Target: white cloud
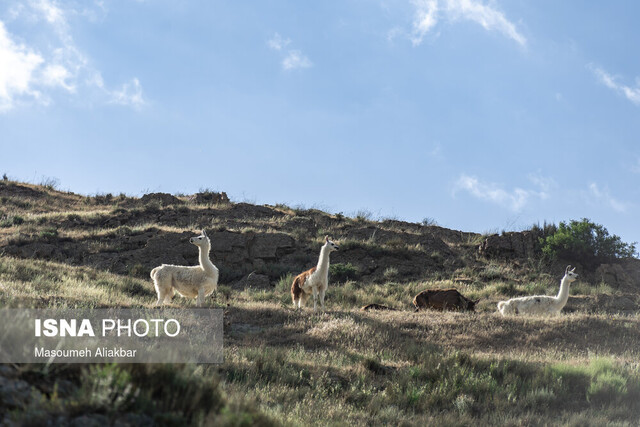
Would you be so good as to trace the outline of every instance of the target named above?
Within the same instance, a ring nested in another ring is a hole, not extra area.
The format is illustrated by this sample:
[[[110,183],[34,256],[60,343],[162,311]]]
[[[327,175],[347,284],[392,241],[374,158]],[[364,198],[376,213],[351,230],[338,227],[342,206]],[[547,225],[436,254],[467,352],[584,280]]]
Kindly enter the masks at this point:
[[[55,1],[47,0],[38,0],[34,1],[30,1],[34,9],[42,13],[47,22],[55,26],[61,30],[66,31],[67,25],[65,16],[63,11],[57,5]]]
[[[628,86],[618,82],[618,78],[597,67],[589,66],[600,81],[602,83],[609,88],[619,93],[624,96],[630,101],[636,105],[640,105],[640,80],[636,80],[635,87]]]
[[[19,34],[12,34],[7,28],[4,22],[0,21],[0,113],[9,111],[19,105],[27,105],[33,101],[46,105],[51,104],[56,89],[62,89],[69,94],[80,94],[82,89],[99,88],[98,92],[93,92],[105,102],[128,99],[130,102],[117,102],[123,105],[138,107],[144,104],[139,82],[124,85],[122,89],[111,91],[105,86],[99,71],[93,69],[87,56],[78,49],[70,31],[68,16],[87,18],[88,14],[86,7],[81,12],[53,0],[30,0],[26,2],[7,2],[4,15],[11,23],[22,24],[16,26],[31,29]],[[95,7],[101,7],[98,2]]]
[[[590,183],[588,189],[588,198],[590,202],[598,204],[603,204],[609,207],[615,211],[623,213],[627,211],[627,204],[616,199],[611,195],[607,187],[601,188],[595,183]]]
[[[121,89],[112,92],[113,97],[112,102],[116,104],[131,106],[135,108],[140,108],[146,104],[142,94],[142,88],[138,79],[134,78],[131,82],[124,84]]]
[[[283,60],[282,65],[283,69],[290,70],[300,68],[308,68],[312,66],[311,61],[298,50],[291,50]]]
[[[289,39],[284,39],[277,33],[275,33],[273,37],[269,39],[267,43],[270,48],[277,51],[281,51],[282,49],[287,47],[291,42],[291,40]]]
[[[43,57],[26,46],[14,42],[5,28],[4,23],[0,21],[0,112],[6,111],[13,108],[17,97],[27,96],[37,98],[40,93],[32,87],[36,71],[44,61]]]
[[[283,55],[281,65],[284,70],[290,70],[313,67],[313,64],[308,57],[299,50],[295,49],[286,49],[291,44],[291,40],[287,38],[283,38],[280,34],[274,32],[274,35],[266,42],[270,49],[279,52]]]
[[[437,24],[438,0],[413,0],[413,4],[416,10],[415,11],[411,40],[414,45],[419,45],[430,30]]]
[[[462,20],[467,20],[475,22],[489,31],[497,31],[524,47],[527,41],[512,22],[508,20],[502,12],[479,0],[413,0],[412,3],[415,9],[411,40],[414,45],[420,45],[424,38],[437,24],[440,18],[444,17],[451,21]]]
[[[455,184],[454,189],[454,193],[461,190],[467,192],[476,198],[496,204],[509,209],[515,212],[521,211],[529,202],[532,198],[545,199],[549,198],[549,191],[555,184],[551,178],[545,178],[538,175],[530,175],[529,178],[539,189],[539,191],[523,189],[517,187],[510,191],[505,190],[500,184],[482,182],[478,178],[464,174],[462,174]]]

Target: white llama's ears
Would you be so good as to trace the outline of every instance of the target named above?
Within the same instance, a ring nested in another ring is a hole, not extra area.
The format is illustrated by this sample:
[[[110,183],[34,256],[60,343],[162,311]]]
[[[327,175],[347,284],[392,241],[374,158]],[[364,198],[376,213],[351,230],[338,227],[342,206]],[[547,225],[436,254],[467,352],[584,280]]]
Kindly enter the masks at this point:
[[[325,237],[325,242],[328,242],[329,241],[329,237],[327,234]]]
[[[207,235],[204,229],[203,228],[202,233],[203,236],[207,236]]]
[[[568,265],[565,270],[565,274],[566,274],[570,271],[571,267],[571,265]]]

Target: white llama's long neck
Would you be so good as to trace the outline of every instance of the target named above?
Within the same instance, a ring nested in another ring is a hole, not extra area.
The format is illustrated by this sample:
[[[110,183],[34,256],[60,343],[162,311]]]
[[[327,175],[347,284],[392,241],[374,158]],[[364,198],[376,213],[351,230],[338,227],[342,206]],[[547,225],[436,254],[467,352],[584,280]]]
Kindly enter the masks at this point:
[[[210,245],[204,245],[199,247],[199,263],[202,269],[209,275],[214,275],[219,270],[215,266],[210,260],[209,255],[210,249]]]
[[[569,275],[565,275],[562,280],[559,292],[555,299],[556,299],[556,303],[559,308],[564,307],[568,301],[569,293],[570,282],[568,276]]]
[[[328,244],[324,244],[321,250],[316,270],[317,271],[323,274],[328,274],[329,265],[330,261],[329,257],[331,252]]]

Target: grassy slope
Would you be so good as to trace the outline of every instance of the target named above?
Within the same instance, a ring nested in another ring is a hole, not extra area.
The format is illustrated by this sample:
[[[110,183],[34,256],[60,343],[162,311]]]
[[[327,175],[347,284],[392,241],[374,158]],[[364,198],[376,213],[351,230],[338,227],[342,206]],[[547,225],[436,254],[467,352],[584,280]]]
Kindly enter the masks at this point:
[[[640,420],[640,315],[620,315],[595,308],[585,311],[576,305],[574,311],[557,318],[502,318],[494,313],[495,301],[508,296],[533,292],[556,293],[558,281],[541,266],[521,268],[495,261],[474,260],[447,278],[440,274],[421,281],[404,281],[402,275],[390,270],[382,282],[350,281],[330,284],[327,313],[294,312],[290,307],[287,278],[279,281],[273,289],[239,291],[223,285],[211,304],[228,307],[226,317],[225,363],[219,366],[189,367],[55,367],[49,371],[39,365],[20,366],[16,375],[39,387],[44,397],[26,410],[13,408],[12,418],[34,420],[54,414],[104,413],[113,418],[120,412],[150,414],[158,422],[269,423],[256,412],[286,424],[463,424],[480,423],[501,424],[638,424]],[[71,307],[149,306],[155,301],[150,280],[43,260],[26,260],[3,256],[0,260],[0,306]],[[2,201],[6,224],[0,230],[0,238],[11,238],[26,232],[38,235],[48,223],[37,220],[44,215],[98,215],[97,210],[111,212],[79,196],[65,195],[34,187],[48,196],[25,194]],[[454,285],[470,296],[484,298],[478,313],[410,312],[410,297],[423,288]],[[358,310],[359,305],[376,301],[402,309],[394,312],[364,313]],[[75,391],[61,397],[41,385],[71,381]],[[574,286],[572,294],[612,293],[612,288]],[[158,371],[174,386],[165,388],[156,381]],[[141,397],[133,399],[123,384],[133,384]],[[176,297],[174,306],[191,306],[194,302]],[[178,402],[158,416],[158,405],[167,408],[169,401]],[[224,397],[215,397],[218,381]],[[22,217],[24,222],[13,224],[14,216]],[[154,403],[154,399],[165,393],[167,398]],[[80,231],[59,230],[70,235]],[[400,250],[408,250],[395,241]]]

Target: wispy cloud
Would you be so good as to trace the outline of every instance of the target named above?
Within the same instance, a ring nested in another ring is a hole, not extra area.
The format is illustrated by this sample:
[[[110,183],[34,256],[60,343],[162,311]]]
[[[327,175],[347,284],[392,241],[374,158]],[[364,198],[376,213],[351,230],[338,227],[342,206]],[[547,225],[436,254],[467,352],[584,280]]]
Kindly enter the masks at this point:
[[[623,213],[627,211],[628,207],[627,203],[622,202],[611,196],[609,189],[606,187],[602,188],[597,185],[598,184],[591,182],[588,187],[587,196],[589,202],[596,204],[604,205],[614,210],[614,211]]]
[[[285,38],[276,33],[266,42],[269,48],[275,51],[280,52],[283,56],[281,63],[282,68],[285,70],[291,70],[303,68],[308,68],[314,66],[310,59],[299,50],[295,49],[288,49],[288,47],[291,43],[291,39]]]
[[[113,97],[112,102],[116,104],[131,106],[138,109],[146,104],[142,94],[142,88],[138,79],[134,78],[129,83],[125,83],[120,89],[112,92]]]
[[[298,50],[293,50],[288,52],[287,56],[283,59],[282,64],[283,69],[288,70],[299,68],[308,68],[312,66],[311,61]]]
[[[426,34],[434,28],[438,21],[439,4],[437,0],[413,0],[413,4],[415,8],[415,11],[413,25],[413,30],[411,36],[411,40],[414,45],[418,45],[421,44]]]
[[[520,45],[525,46],[527,42],[526,38],[519,32],[514,24],[500,11],[490,5],[478,0],[411,0],[415,10],[412,30],[410,38],[414,45],[421,44],[426,35],[431,32],[442,18],[452,21],[461,20],[468,20],[478,24],[488,31],[496,31],[511,39]]]
[[[636,79],[635,87],[628,86],[619,82],[619,77],[610,74],[601,68],[591,65],[589,66],[602,84],[627,98],[628,100],[637,105],[640,105],[640,79]]]
[[[279,33],[275,33],[272,38],[270,38],[267,42],[268,46],[272,49],[277,51],[281,51],[282,49],[287,47],[291,42],[291,40],[282,38]]]
[[[493,203],[509,209],[515,212],[521,211],[532,199],[547,199],[549,196],[549,192],[555,184],[551,178],[545,178],[538,175],[530,175],[529,180],[537,187],[537,190],[517,188],[517,187],[509,191],[505,189],[500,184],[484,182],[473,176],[462,174],[454,185],[454,194],[459,191],[466,191],[475,198]]]
[[[48,105],[60,90],[68,94],[79,94],[80,90],[91,86],[99,89],[104,101],[110,102],[118,98],[122,90],[108,90],[101,78],[99,86],[94,76],[101,73],[91,67],[89,58],[78,48],[71,34],[68,17],[71,15],[84,17],[88,16],[86,8],[80,11],[66,7],[53,0],[32,0],[27,2],[8,1],[2,16],[10,22],[19,22],[28,24],[21,27],[38,29],[22,34],[11,34],[4,22],[0,20],[0,113],[9,111],[19,105],[27,105],[32,102]],[[134,102],[126,104],[138,107],[144,103]],[[131,99],[137,100],[135,96]]]

